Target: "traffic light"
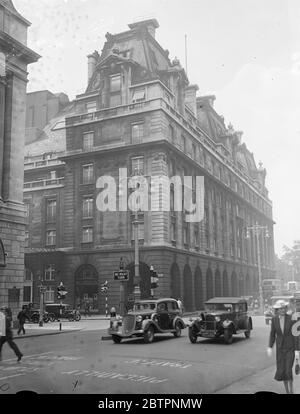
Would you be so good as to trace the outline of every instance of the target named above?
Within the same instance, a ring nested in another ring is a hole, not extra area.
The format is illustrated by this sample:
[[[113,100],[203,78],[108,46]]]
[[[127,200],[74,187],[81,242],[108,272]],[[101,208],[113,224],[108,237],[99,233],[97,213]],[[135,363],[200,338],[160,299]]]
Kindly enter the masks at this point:
[[[158,277],[157,273],[154,269],[152,265],[150,269],[151,285],[151,289],[154,289],[158,287]]]
[[[68,292],[67,292],[65,287],[61,281],[60,285],[58,285],[57,290],[57,299],[62,300],[60,299],[65,299],[66,296]]]

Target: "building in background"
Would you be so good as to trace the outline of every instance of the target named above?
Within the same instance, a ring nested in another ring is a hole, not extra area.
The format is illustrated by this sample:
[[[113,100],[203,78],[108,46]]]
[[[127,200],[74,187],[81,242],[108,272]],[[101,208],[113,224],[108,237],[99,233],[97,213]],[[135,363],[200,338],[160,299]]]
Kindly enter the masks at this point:
[[[27,31],[30,23],[16,11],[11,0],[0,0],[0,304],[11,307],[14,313],[18,310],[23,300],[24,262],[24,241],[25,227],[23,197],[23,172],[24,168],[23,155],[25,136],[25,117],[27,70],[27,65],[37,61],[39,56],[27,47]]]
[[[260,237],[262,278],[275,278],[272,206],[265,184],[266,171],[261,164],[257,168],[253,155],[241,141],[242,133],[225,124],[223,118],[214,109],[215,96],[197,96],[198,86],[190,83],[178,59],[170,60],[169,53],[156,40],[157,21],[153,19],[131,24],[128,31],[113,35],[108,33],[101,55],[96,51],[88,56],[88,84],[86,90],[45,126],[43,135],[26,147],[24,196],[28,218],[26,267],[36,284],[41,277],[46,288],[46,301],[56,301],[55,293],[57,284],[62,281],[69,292],[66,301],[75,306],[89,303],[95,311],[104,312],[106,300],[99,286],[108,280],[108,306],[119,305],[120,282],[114,280],[113,271],[118,270],[121,256],[130,274],[129,282],[125,282],[125,298],[131,298],[134,287],[134,228],[135,216],[131,211],[101,212],[97,209],[96,200],[100,190],[96,188],[96,180],[103,175],[114,176],[119,185],[119,168],[127,168],[129,177],[137,171],[147,177],[170,176],[204,176],[205,189],[204,218],[200,223],[187,223],[184,212],[174,210],[174,188],[170,188],[170,211],[149,211],[138,214],[138,226],[141,297],[149,297],[151,292],[150,267],[154,267],[159,276],[159,283],[155,295],[182,298],[187,311],[202,308],[204,301],[214,296],[258,295],[258,261],[255,234],[246,239],[246,227],[257,223],[268,228],[269,238]]]

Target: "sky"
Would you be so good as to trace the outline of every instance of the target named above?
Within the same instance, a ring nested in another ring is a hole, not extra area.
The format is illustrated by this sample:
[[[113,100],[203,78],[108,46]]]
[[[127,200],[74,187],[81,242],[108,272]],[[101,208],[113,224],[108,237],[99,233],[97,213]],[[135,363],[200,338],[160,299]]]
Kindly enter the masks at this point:
[[[113,34],[128,30],[128,23],[155,17],[160,25],[156,33],[156,38],[163,48],[169,50],[171,59],[178,57],[185,68],[185,35],[187,40],[187,71],[190,83],[199,85],[199,95],[212,94],[216,95],[215,108],[218,113],[224,116],[226,125],[231,123],[235,130],[243,131],[242,140],[253,154],[257,163],[261,160],[267,171],[267,185],[273,205],[275,251],[280,257],[283,245],[292,246],[294,241],[300,239],[300,187],[298,183],[300,173],[300,0],[295,0],[90,0],[13,0],[15,6],[20,13],[32,23],[28,33],[28,46],[42,56],[39,62],[29,66],[28,92],[47,89],[53,92],[66,92],[71,100],[78,94],[83,93],[87,85],[87,55],[95,50],[101,51],[105,42],[105,35],[108,31]]]

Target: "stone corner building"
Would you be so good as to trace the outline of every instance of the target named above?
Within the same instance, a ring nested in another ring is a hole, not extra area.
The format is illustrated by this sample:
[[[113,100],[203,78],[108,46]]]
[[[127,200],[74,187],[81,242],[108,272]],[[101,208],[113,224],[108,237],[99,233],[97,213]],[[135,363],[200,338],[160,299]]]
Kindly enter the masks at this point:
[[[0,304],[10,306],[14,312],[22,305],[23,293],[24,269],[24,235],[25,227],[23,197],[23,183],[24,169],[23,165],[24,153],[26,89],[27,79],[27,65],[36,61],[40,57],[27,47],[27,30],[30,23],[17,12],[11,0],[0,0]]]
[[[99,191],[96,187],[97,178],[106,174],[115,177],[118,184],[119,168],[127,168],[129,176],[137,169],[146,176],[204,176],[205,188],[205,219],[199,223],[186,223],[184,213],[174,211],[172,188],[170,212],[146,212],[139,214],[138,223],[141,297],[147,298],[150,294],[150,269],[152,265],[159,275],[159,283],[155,296],[171,296],[182,299],[186,310],[200,309],[207,298],[217,296],[258,295],[258,273],[256,240],[253,234],[248,241],[245,237],[245,227],[257,223],[268,227],[270,238],[260,240],[262,273],[265,278],[274,277],[274,259],[272,205],[265,184],[266,171],[261,166],[257,167],[253,155],[241,141],[241,132],[225,126],[224,119],[214,109],[215,96],[197,96],[198,85],[190,84],[185,72],[177,59],[170,60],[168,51],[162,48],[155,38],[158,21],[152,19],[128,25],[130,30],[114,35],[107,33],[101,55],[96,51],[88,56],[88,84],[85,92],[63,108],[44,128],[40,136],[26,146],[24,201],[27,205],[28,221],[26,265],[29,283],[32,278],[34,298],[38,298],[37,274],[42,274],[46,288],[46,302],[56,301],[56,286],[62,280],[69,292],[66,301],[75,306],[89,302],[95,311],[105,312],[105,297],[99,287],[107,280],[109,285],[108,306],[118,306],[120,285],[113,278],[113,271],[118,270],[121,256],[130,274],[130,280],[126,282],[125,293],[127,299],[133,291],[134,255],[133,215],[130,211],[101,213],[95,205]]]

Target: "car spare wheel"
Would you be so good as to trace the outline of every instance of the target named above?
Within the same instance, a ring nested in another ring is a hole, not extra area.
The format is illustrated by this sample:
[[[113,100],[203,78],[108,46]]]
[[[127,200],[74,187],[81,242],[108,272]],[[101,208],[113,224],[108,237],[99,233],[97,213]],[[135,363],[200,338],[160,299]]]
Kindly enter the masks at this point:
[[[178,321],[175,325],[175,329],[174,336],[176,337],[180,337],[181,335],[181,326],[179,322]]]
[[[115,343],[119,344],[121,342],[122,338],[116,335],[112,335],[112,338],[114,342]]]
[[[145,343],[149,343],[153,342],[154,338],[154,330],[153,326],[149,326],[145,332],[144,335],[144,341]]]
[[[193,327],[189,327],[188,334],[189,334],[189,338],[191,343],[196,343],[197,339],[197,336],[194,328]]]
[[[229,329],[225,329],[224,334],[224,339],[226,344],[231,344],[233,340],[233,336],[232,331],[229,327]]]

